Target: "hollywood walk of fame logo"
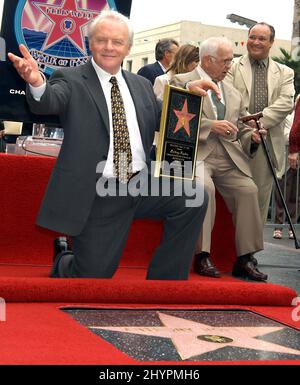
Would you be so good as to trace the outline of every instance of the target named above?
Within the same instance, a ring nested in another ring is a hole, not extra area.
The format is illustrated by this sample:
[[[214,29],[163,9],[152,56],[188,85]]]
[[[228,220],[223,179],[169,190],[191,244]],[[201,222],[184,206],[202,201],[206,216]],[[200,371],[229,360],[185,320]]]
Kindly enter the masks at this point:
[[[94,315],[85,316],[83,324],[96,334],[135,359],[142,361],[195,361],[276,360],[300,360],[300,332],[255,314],[247,312],[164,311],[111,311],[104,313],[95,310]],[[79,312],[75,317],[81,324]]]
[[[90,55],[87,36],[88,32],[88,26],[93,19],[104,9],[116,9],[114,0],[20,0],[15,15],[15,31],[18,44],[25,44],[34,58],[38,61],[40,67],[45,73],[51,74],[55,68],[63,67],[72,67],[86,63],[89,59]]]
[[[187,99],[185,99],[184,104],[182,110],[173,110],[176,115],[178,119],[178,121],[174,131],[174,133],[176,133],[181,129],[183,128],[189,137],[191,136],[190,127],[190,122],[196,115],[197,114],[192,114],[188,112],[188,103]]]

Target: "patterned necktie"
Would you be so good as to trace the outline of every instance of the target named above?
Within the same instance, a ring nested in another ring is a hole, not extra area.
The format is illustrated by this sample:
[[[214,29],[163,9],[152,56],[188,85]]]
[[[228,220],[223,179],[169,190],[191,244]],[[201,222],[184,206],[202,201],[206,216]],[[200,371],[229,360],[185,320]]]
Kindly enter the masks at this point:
[[[122,183],[127,183],[132,175],[132,155],[130,143],[129,133],[127,125],[126,116],[123,100],[118,86],[116,77],[112,76],[110,80],[112,84],[111,93],[112,119],[113,131],[113,158],[114,168],[115,174],[118,180]]]
[[[261,62],[257,61],[255,61],[254,74],[254,113],[262,112],[264,108],[267,107],[268,103],[268,96],[267,77],[267,73],[265,65]]]
[[[217,120],[224,120],[225,116],[226,108],[224,104],[218,99],[214,91],[212,91],[211,94],[211,96],[213,103],[215,106],[217,110]],[[213,82],[217,85],[218,85],[216,81],[213,80]]]

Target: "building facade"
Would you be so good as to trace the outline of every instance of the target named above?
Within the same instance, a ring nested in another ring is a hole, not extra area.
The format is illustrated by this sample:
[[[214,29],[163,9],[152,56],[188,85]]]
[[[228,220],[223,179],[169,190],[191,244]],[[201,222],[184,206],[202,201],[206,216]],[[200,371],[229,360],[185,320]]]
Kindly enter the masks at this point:
[[[158,41],[163,38],[174,38],[181,44],[191,43],[197,46],[201,44],[201,42],[212,36],[223,36],[232,41],[234,49],[234,55],[239,56],[245,54],[247,51],[246,45],[248,34],[248,29],[222,27],[202,24],[201,22],[186,21],[179,22],[139,32],[135,34],[134,44],[132,48],[131,53],[124,61],[124,68],[131,72],[136,73],[143,65],[155,62],[155,46]],[[276,39],[273,47],[271,51],[271,56],[281,56],[280,48],[284,48],[287,52],[291,52],[291,41]]]

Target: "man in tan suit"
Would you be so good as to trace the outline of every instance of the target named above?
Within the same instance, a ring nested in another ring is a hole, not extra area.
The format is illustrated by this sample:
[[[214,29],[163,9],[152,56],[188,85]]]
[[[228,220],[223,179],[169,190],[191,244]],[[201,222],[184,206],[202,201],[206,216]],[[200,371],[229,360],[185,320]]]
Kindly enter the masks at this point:
[[[211,80],[217,83],[221,91],[221,101],[216,98],[214,93],[210,92],[203,102],[203,111],[197,160],[204,161],[204,179],[205,189],[209,195],[209,205],[197,246],[194,268],[199,274],[212,277],[220,277],[220,273],[212,263],[210,259],[211,234],[214,223],[216,207],[215,202],[215,187],[221,193],[232,215],[236,231],[236,249],[238,258],[233,267],[233,275],[259,281],[265,281],[268,277],[258,270],[254,261],[253,253],[263,249],[263,232],[259,209],[257,194],[257,188],[251,177],[251,171],[249,165],[249,158],[256,150],[260,141],[258,132],[240,122],[239,118],[247,113],[243,106],[241,94],[228,83],[223,81],[232,63],[233,53],[231,42],[225,38],[211,38],[202,43],[200,50],[200,57],[201,65],[191,72],[175,76],[173,82],[176,86],[186,87],[193,91],[193,81],[201,79]],[[196,177],[201,178],[200,166],[196,172]]]
[[[265,23],[259,23],[250,28],[247,45],[248,54],[236,59],[229,72],[227,77],[241,93],[247,110],[252,114],[262,111],[263,115],[261,122],[268,131],[267,141],[273,163],[277,170],[281,170],[284,160],[284,153],[281,149],[284,142],[284,124],[286,116],[292,111],[294,103],[293,99],[295,91],[293,82],[294,80],[294,74],[293,70],[286,66],[273,61],[269,56],[270,50],[274,42],[275,35],[275,31],[273,27]],[[250,162],[253,178],[258,188],[260,210],[263,224],[266,222],[267,218],[273,182],[272,174],[267,161],[262,145],[258,150],[255,156]]]

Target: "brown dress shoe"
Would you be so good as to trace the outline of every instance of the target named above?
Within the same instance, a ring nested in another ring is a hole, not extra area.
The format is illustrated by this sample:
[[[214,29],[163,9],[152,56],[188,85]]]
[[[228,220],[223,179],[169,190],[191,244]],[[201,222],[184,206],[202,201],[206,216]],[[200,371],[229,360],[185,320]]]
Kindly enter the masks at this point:
[[[247,260],[240,260],[238,259],[235,263],[233,268],[232,275],[236,277],[242,278],[246,278],[250,280],[257,281],[267,281],[268,277],[267,275],[259,271],[257,267],[254,265],[252,260],[251,259]]]
[[[194,271],[200,275],[201,275],[214,278],[220,278],[221,276],[220,272],[217,270],[211,261],[209,257],[209,253],[200,253],[195,256],[194,267]]]

